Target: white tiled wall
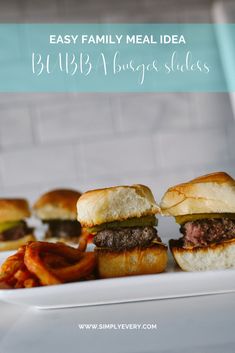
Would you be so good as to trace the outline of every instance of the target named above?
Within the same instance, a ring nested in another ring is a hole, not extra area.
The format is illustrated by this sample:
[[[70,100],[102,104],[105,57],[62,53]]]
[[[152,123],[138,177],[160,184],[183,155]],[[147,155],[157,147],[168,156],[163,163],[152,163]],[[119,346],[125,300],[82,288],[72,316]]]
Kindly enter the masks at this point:
[[[110,185],[120,183],[139,182],[151,184],[159,199],[165,187],[172,183],[178,182],[201,173],[225,168],[235,175],[234,160],[234,147],[235,127],[228,96],[224,94],[130,94],[74,94],[69,96],[61,94],[40,94],[22,95],[0,94],[0,195],[22,194],[28,196],[33,200],[41,190],[62,185],[75,186],[83,190],[92,187]]]
[[[125,94],[39,94],[0,94],[0,196],[27,196],[32,202],[41,192],[53,187],[66,186],[76,187],[81,190],[118,184],[140,182],[150,186],[159,200],[166,188],[171,184],[180,182],[206,172],[225,169],[235,176],[235,160],[234,149],[235,127],[228,94],[187,93]],[[103,0],[97,1],[88,0],[84,1],[67,0],[35,1],[22,0],[5,3],[0,2],[0,21],[42,21],[62,22],[70,21],[97,22],[104,21],[175,22],[179,21],[190,22],[211,22],[210,1],[138,0],[114,1]]]

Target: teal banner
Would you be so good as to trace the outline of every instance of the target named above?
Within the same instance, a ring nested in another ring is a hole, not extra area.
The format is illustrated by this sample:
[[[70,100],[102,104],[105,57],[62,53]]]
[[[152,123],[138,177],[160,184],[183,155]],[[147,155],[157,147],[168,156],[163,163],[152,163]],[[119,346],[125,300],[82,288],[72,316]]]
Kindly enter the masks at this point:
[[[66,91],[75,92],[220,92],[235,91],[234,55],[235,51],[235,24],[222,24],[218,25],[204,24],[0,24],[0,92],[62,92]]]

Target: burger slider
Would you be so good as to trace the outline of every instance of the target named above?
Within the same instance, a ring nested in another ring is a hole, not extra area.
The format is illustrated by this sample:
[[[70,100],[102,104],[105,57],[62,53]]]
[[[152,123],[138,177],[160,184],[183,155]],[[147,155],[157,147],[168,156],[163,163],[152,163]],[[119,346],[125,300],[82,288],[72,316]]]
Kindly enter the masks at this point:
[[[99,276],[103,278],[116,277],[132,275],[152,274],[164,271],[167,263],[167,248],[162,242],[156,230],[157,220],[155,214],[159,213],[159,209],[149,188],[143,185],[134,185],[132,186],[120,186],[90,191],[83,194],[77,203],[78,219],[84,228],[90,233],[94,235],[93,241],[96,246],[95,251],[97,255]]]
[[[169,216],[174,216],[176,221],[180,226],[181,238],[177,240],[170,240],[170,248],[177,264],[185,271],[199,271],[231,268],[235,267],[235,180],[223,171],[199,177],[189,182],[172,187],[166,192],[162,199],[161,204],[162,214]]]
[[[0,199],[0,251],[16,250],[21,246],[25,244],[29,241],[35,240],[33,233],[33,228],[28,227],[25,218],[30,217],[30,213],[29,206],[27,200],[23,199]]]
[[[44,223],[48,225],[48,230],[46,231],[45,238],[50,241],[60,241],[78,243],[81,232],[81,227],[80,223],[76,220],[76,205],[77,201],[81,195],[78,191],[67,189],[57,189],[48,192],[42,195],[36,202],[33,207],[35,215]]]

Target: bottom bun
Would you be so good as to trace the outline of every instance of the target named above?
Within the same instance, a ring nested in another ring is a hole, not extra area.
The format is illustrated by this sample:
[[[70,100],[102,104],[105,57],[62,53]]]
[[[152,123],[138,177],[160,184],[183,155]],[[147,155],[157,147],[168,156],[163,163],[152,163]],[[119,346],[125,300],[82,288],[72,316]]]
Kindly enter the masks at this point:
[[[163,245],[155,245],[150,247],[143,249],[136,248],[120,252],[116,252],[110,251],[106,249],[96,248],[95,250],[98,256],[98,269],[100,278],[106,278],[127,276],[136,275],[153,274],[162,272],[165,270],[167,263],[167,248]]]
[[[27,235],[19,239],[15,240],[0,241],[0,251],[5,251],[16,250],[21,246],[26,244],[30,241],[35,241],[36,239],[34,235]]]
[[[215,270],[233,268],[235,267],[235,239],[203,247],[185,248],[182,247],[177,240],[170,240],[170,248],[176,262],[182,270],[187,271],[198,271]]]

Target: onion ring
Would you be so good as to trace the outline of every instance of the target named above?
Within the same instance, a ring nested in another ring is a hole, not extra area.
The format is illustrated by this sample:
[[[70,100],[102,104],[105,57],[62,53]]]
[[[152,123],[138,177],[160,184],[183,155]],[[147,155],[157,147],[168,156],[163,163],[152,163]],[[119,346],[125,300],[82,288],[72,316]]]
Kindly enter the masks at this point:
[[[16,254],[9,257],[2,265],[0,271],[0,286],[6,288],[29,288],[42,285],[52,285],[75,281],[88,278],[94,275],[93,271],[96,264],[96,254],[93,252],[85,252],[62,243],[52,243],[35,241],[21,247]],[[85,250],[87,235],[84,239],[82,249]]]
[[[79,262],[76,263],[72,265],[57,269],[52,269],[52,271],[56,276],[58,278],[64,282],[76,281],[77,280],[82,279],[91,274],[96,264],[96,257],[94,252],[87,252],[82,255],[82,257]]]
[[[87,247],[88,240],[90,235],[88,231],[84,228],[82,228],[81,236],[79,237],[79,241],[78,250],[83,251],[81,252],[85,252]]]
[[[70,263],[63,257],[62,256],[50,253],[44,253],[46,254],[42,254],[42,257],[43,261],[47,267],[54,268],[59,268],[70,265],[72,263]]]
[[[80,250],[73,247],[69,246],[64,243],[60,242],[54,243],[44,242],[36,241],[38,242],[33,242],[28,245],[27,248],[29,247],[40,248],[40,250],[41,254],[46,253],[50,253],[63,256],[63,257],[67,259],[76,261],[80,259],[83,253]]]
[[[40,256],[40,252],[45,246],[44,244],[50,245],[49,244],[41,242],[35,242],[30,244],[29,244],[26,249],[24,258],[24,262],[28,270],[38,277],[39,280],[42,285],[53,285],[63,283],[57,278],[55,277],[45,265],[43,261]],[[52,245],[56,245],[58,244],[54,244]]]
[[[8,284],[8,283],[4,281],[0,281],[0,289],[12,289],[13,287]]]
[[[23,247],[20,247],[17,253],[7,258],[5,262],[1,265],[0,272],[0,281],[6,281],[13,277],[16,272],[21,268],[24,266],[24,258],[25,250],[26,246],[21,246]]]
[[[96,263],[96,257],[94,253],[86,253],[82,252],[78,249],[73,248],[61,243],[33,242],[26,247],[24,262],[28,270],[37,277],[42,285],[51,285],[74,281],[84,278],[88,275],[90,275],[94,268]]]
[[[23,282],[27,279],[33,276],[32,275],[29,271],[28,271],[26,267],[24,268],[22,268],[17,271],[14,275],[14,278],[18,281]]]
[[[29,278],[25,280],[24,283],[24,288],[30,288],[39,286],[39,284],[37,280],[38,279],[33,278]]]

